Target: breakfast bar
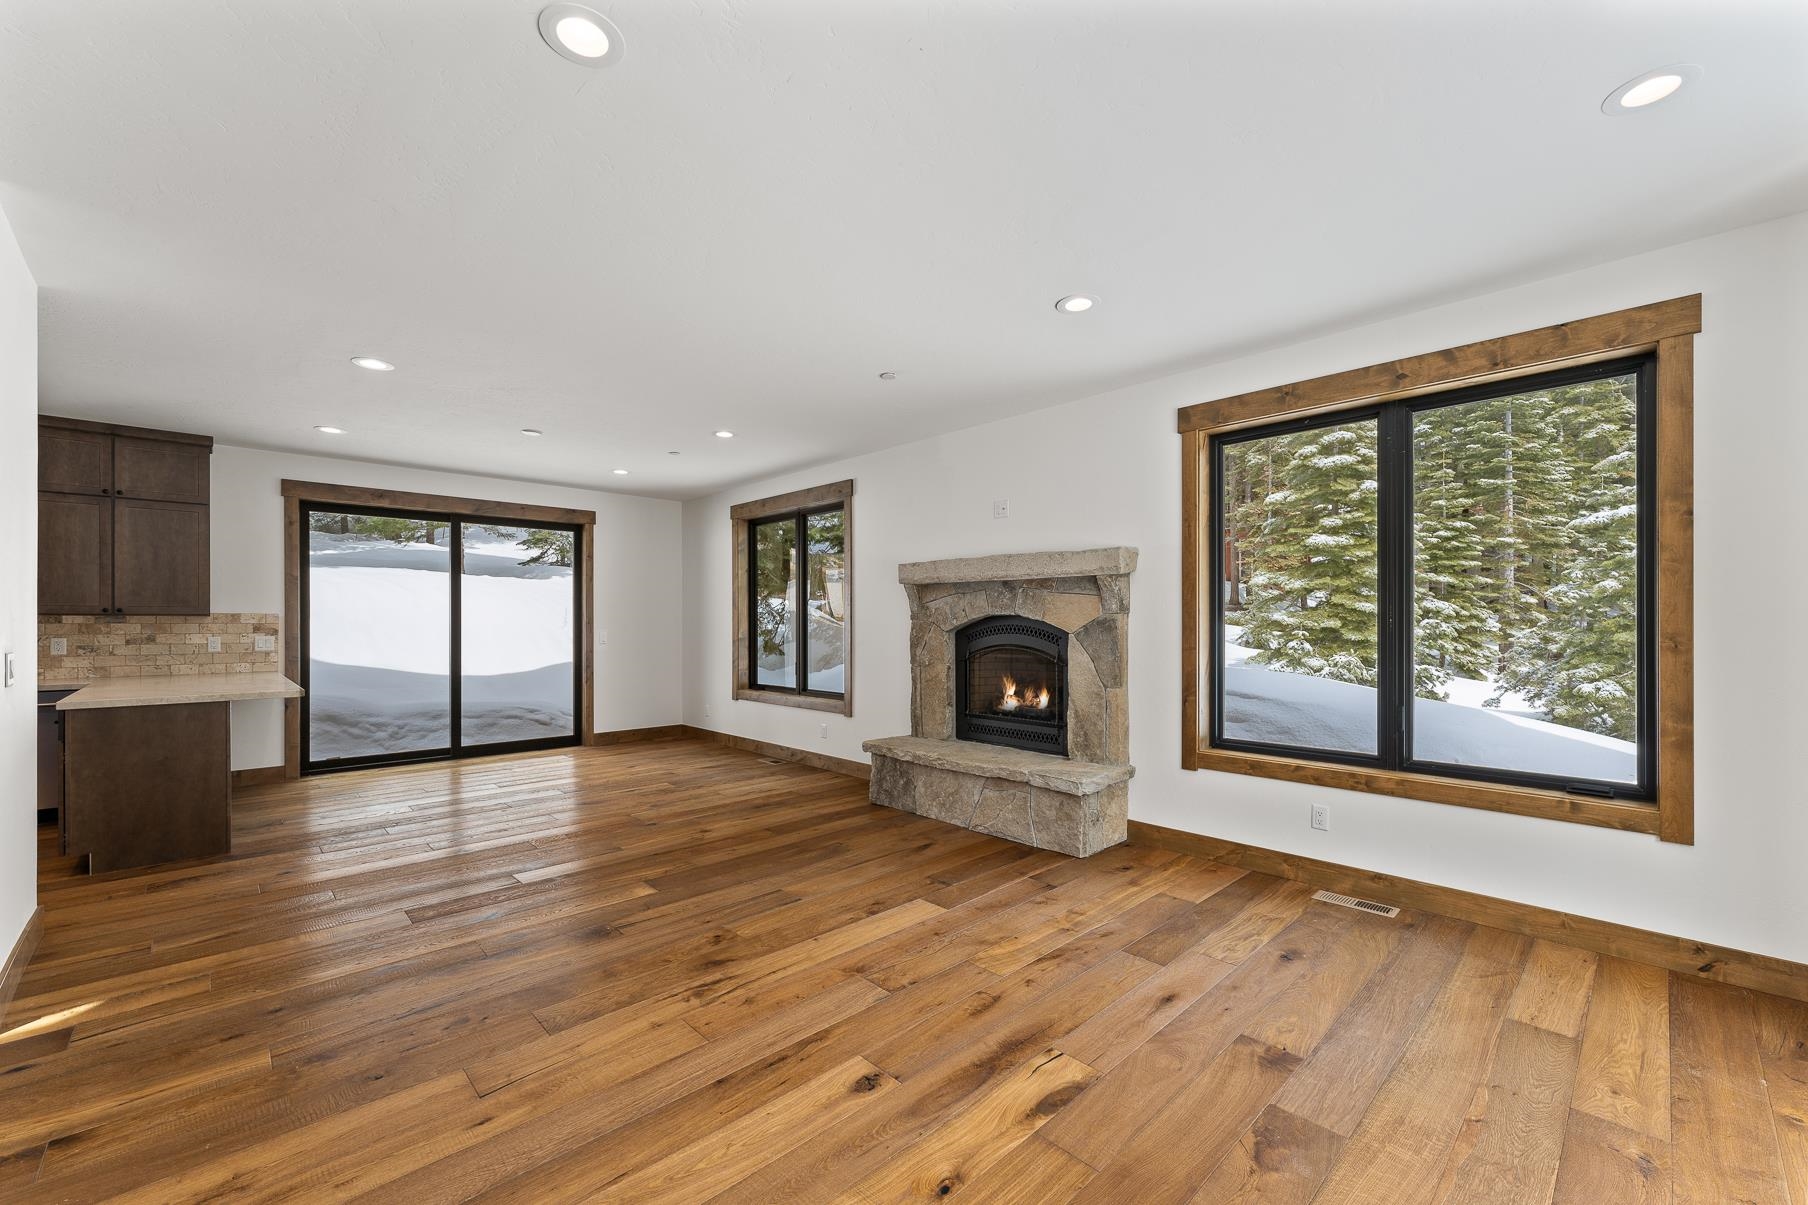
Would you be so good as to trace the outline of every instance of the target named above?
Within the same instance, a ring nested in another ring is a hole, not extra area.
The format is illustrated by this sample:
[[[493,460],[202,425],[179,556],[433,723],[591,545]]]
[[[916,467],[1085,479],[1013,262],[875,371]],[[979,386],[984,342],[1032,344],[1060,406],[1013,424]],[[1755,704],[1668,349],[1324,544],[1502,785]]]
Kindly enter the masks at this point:
[[[231,851],[230,704],[236,701],[300,696],[302,688],[277,672],[164,675],[96,680],[55,702],[63,720],[65,793],[59,821],[63,854],[87,855],[90,874],[218,855]]]

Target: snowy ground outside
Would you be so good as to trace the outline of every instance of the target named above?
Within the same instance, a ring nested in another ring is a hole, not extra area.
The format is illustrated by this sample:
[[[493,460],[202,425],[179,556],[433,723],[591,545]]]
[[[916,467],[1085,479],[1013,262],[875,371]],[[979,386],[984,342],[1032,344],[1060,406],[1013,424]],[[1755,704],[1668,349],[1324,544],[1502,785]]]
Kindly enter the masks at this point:
[[[1524,698],[1508,692],[1497,709],[1481,706],[1497,689],[1486,681],[1455,679],[1444,686],[1449,701],[1416,699],[1414,714],[1415,754],[1421,761],[1528,772],[1580,779],[1630,783],[1637,781],[1636,744],[1551,723]],[[1250,662],[1254,650],[1234,643],[1241,630],[1226,624],[1227,641],[1224,647],[1224,733],[1228,738],[1355,753],[1375,753],[1377,692],[1369,687],[1269,669]]]
[[[810,621],[810,650],[812,665],[808,678],[808,689],[841,694],[845,689],[845,622],[834,617],[823,602],[812,600],[809,605]],[[795,685],[793,667],[796,654],[789,627],[783,630],[782,652],[762,656],[757,667],[758,681],[763,685],[790,687]],[[787,599],[767,599],[767,606],[773,613],[781,615],[789,608]]]
[[[310,755],[316,760],[442,747],[449,743],[449,552],[444,546],[310,532]],[[573,593],[570,567],[519,564],[526,554],[507,541],[481,542],[474,532],[467,542],[463,582],[463,744],[468,745],[574,734]]]

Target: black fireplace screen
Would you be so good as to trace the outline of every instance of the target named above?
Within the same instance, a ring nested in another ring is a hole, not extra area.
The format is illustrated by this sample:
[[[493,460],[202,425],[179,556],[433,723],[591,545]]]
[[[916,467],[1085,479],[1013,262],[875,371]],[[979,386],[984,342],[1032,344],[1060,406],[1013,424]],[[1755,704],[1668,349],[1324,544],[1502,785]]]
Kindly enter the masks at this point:
[[[1065,701],[1067,634],[1051,625],[1020,617],[1000,616],[977,621],[960,630],[956,635],[957,738],[1066,755]]]

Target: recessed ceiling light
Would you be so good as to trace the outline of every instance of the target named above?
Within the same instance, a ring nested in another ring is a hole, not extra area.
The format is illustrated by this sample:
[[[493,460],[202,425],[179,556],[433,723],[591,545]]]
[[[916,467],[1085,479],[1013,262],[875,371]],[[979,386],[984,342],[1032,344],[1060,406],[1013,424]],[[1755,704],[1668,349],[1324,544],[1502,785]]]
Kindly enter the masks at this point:
[[[1602,111],[1611,116],[1636,111],[1653,105],[1675,94],[1685,84],[1701,76],[1701,68],[1691,64],[1675,64],[1647,72],[1616,88],[1602,103]]]
[[[568,3],[556,3],[547,6],[539,13],[538,28],[547,45],[567,60],[587,66],[598,66],[619,60],[623,43],[619,30],[603,15],[583,5]]]
[[[394,371],[395,365],[378,357],[360,355],[351,358],[351,363],[361,368],[372,371],[385,372]]]
[[[730,439],[734,438],[734,432],[726,430],[718,430],[713,433],[718,439]]]
[[[879,379],[888,381],[897,379],[898,374],[894,371],[885,371],[878,374]]]
[[[532,428],[521,428],[520,433],[526,436],[535,437],[543,436],[543,430]]]
[[[1067,313],[1080,313],[1090,310],[1096,303],[1096,298],[1090,296],[1076,294],[1063,297],[1055,303],[1055,308],[1059,311]]]
[[[679,451],[668,451],[667,456],[677,456],[681,454]]]
[[[611,471],[615,475],[629,475],[629,470],[622,468],[616,468]]]
[[[345,433],[344,429],[335,426],[327,425],[317,425],[314,429],[318,432],[331,435],[341,435]]]

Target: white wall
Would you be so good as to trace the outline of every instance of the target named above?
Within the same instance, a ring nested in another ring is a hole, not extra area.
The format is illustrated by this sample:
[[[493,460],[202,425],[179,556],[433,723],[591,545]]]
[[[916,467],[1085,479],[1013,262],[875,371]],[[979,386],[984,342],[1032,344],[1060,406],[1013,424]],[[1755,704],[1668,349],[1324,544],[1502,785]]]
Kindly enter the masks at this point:
[[[283,612],[283,513],[280,481],[286,478],[591,510],[597,514],[595,561],[595,725],[601,731],[681,723],[680,678],[674,664],[680,656],[681,508],[677,502],[503,480],[217,445],[212,460],[212,605],[215,612]],[[280,701],[234,704],[233,768],[273,766],[283,763]]]
[[[1803,627],[1808,615],[1808,374],[1799,363],[1808,335],[1808,215],[1801,215],[1156,381],[1037,413],[765,480],[685,505],[686,722],[855,759],[862,739],[908,731],[907,607],[894,573],[898,562],[984,553],[1126,544],[1141,548],[1131,619],[1132,814],[1136,819],[1808,962],[1808,795],[1799,750],[1808,730]],[[1179,768],[1179,455],[1175,409],[1190,403],[1694,292],[1704,293],[1704,328],[1697,347],[1697,843],[1691,848],[1600,828]],[[846,477],[855,479],[856,699],[852,718],[730,699],[730,503]],[[1332,804],[1332,832],[1308,829],[1309,802]],[[991,499],[1010,496],[1010,519],[991,519]]]
[[[0,651],[15,655],[16,677],[11,689],[0,690],[0,964],[8,957],[36,905],[36,786],[35,707],[36,653],[37,307],[35,282],[22,257],[4,213],[0,211]]]

